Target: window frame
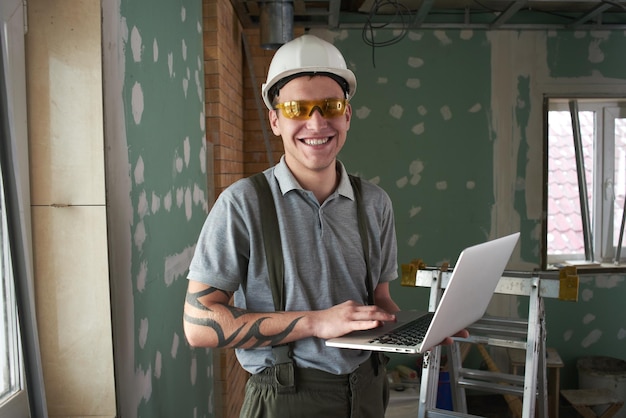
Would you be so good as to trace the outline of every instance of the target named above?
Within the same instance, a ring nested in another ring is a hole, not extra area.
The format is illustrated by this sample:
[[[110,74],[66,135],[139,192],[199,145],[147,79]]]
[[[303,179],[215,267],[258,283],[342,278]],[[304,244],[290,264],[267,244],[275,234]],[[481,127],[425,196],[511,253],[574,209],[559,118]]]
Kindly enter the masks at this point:
[[[612,191],[615,167],[614,163],[615,143],[614,131],[615,118],[626,118],[626,97],[613,95],[596,96],[587,94],[573,95],[559,94],[544,97],[544,168],[545,178],[543,196],[545,214],[542,227],[543,248],[541,261],[543,269],[557,268],[563,266],[566,261],[585,260],[585,254],[549,254],[548,238],[549,228],[548,222],[550,214],[548,209],[550,147],[549,140],[549,111],[570,111],[569,101],[576,100],[578,111],[593,111],[595,115],[593,124],[594,130],[593,157],[594,161],[591,199],[589,203],[591,215],[589,221],[594,260],[588,264],[601,268],[626,269],[626,249],[626,237],[623,241],[619,264],[614,263],[617,249],[612,245],[613,235],[613,215],[614,205],[613,200],[605,203],[607,197],[607,186]],[[596,266],[593,262],[601,264]],[[601,190],[601,196],[597,195]],[[600,234],[594,233],[600,230]]]

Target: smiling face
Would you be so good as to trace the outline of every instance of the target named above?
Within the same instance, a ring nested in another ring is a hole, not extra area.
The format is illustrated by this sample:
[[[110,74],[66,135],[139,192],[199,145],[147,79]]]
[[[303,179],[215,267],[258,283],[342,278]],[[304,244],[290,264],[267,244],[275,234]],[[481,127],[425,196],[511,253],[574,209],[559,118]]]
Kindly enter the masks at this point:
[[[275,135],[282,137],[285,153],[285,161],[296,178],[328,173],[334,175],[337,155],[345,143],[351,120],[351,108],[348,103],[345,114],[331,118],[324,118],[318,108],[314,108],[310,118],[304,120],[290,119],[284,116],[280,110],[269,110],[269,116],[271,128]],[[303,76],[291,80],[281,88],[274,103],[281,103],[290,101],[334,99],[346,97],[343,91],[336,81],[326,76]]]

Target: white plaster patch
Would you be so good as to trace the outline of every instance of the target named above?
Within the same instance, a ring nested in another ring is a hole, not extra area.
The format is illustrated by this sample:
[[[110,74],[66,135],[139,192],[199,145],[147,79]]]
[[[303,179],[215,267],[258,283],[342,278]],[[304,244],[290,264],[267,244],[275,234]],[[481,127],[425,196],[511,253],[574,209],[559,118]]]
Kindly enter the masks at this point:
[[[461,30],[459,35],[460,39],[464,40],[468,40],[472,39],[473,35],[473,30]]]
[[[598,38],[604,40],[609,40],[611,35],[611,31],[605,30],[592,30],[591,32],[590,30],[590,35],[594,38]]]
[[[137,277],[137,290],[142,293],[145,288],[146,282],[148,269],[146,260],[143,260],[140,265],[140,268]]]
[[[411,174],[411,178],[410,181],[411,185],[417,185],[421,179],[421,173],[424,169],[424,165],[422,161],[418,160],[412,160],[409,166],[409,173]]]
[[[424,62],[423,59],[416,57],[409,57],[408,61],[408,65],[413,68],[418,68],[422,66],[423,66]]]
[[[377,80],[377,84],[387,84],[388,82],[388,78],[386,77],[378,77]]]
[[[180,188],[179,187],[176,191],[176,204],[179,208],[182,206],[184,197],[184,189]]]
[[[363,106],[358,109],[357,109],[355,113],[358,119],[363,119],[367,118],[370,115],[371,111],[370,109],[364,106]]]
[[[204,137],[202,139],[202,144],[199,151],[199,156],[198,154],[199,160],[201,173],[205,174],[206,172],[206,141]]]
[[[178,349],[180,340],[180,338],[177,333],[174,333],[173,338],[171,350],[171,357],[174,359],[176,359]]]
[[[189,222],[192,216],[192,211],[193,207],[192,202],[193,202],[192,197],[192,193],[190,188],[186,188],[185,193],[185,210],[186,218]]]
[[[194,72],[194,79],[196,87],[196,91],[198,98],[202,103],[203,101],[203,90],[200,77],[200,71],[196,70]]]
[[[583,324],[588,324],[595,320],[595,315],[591,314],[586,314],[583,318],[582,320]]]
[[[403,112],[403,108],[399,105],[395,104],[397,105],[392,106],[389,111],[390,116],[395,117],[393,118],[400,119],[402,116]]]
[[[186,18],[186,9],[183,5],[183,7],[181,7],[181,22],[185,22]]]
[[[479,112],[482,109],[482,105],[480,103],[476,103],[467,111],[471,113],[475,113]]]
[[[182,85],[185,99],[187,97],[188,85],[188,80],[187,78],[183,78],[182,81]]]
[[[142,218],[147,214],[148,210],[148,206],[147,195],[145,190],[142,190],[139,196],[139,199],[137,205],[137,212],[139,217]]]
[[[589,62],[594,63],[599,63],[603,62],[605,57],[603,52],[600,47],[602,40],[593,40],[589,45],[588,54],[588,58]]]
[[[618,340],[622,340],[626,339],[626,329],[620,328],[618,331],[617,336]]]
[[[593,291],[590,289],[584,289],[581,294],[581,299],[586,302],[592,299],[593,297]]]
[[[133,26],[131,33],[131,50],[134,62],[141,62],[142,44],[142,39],[139,31],[136,26]]]
[[[440,43],[444,45],[448,45],[452,43],[452,41],[447,35],[446,31],[442,30],[435,30],[434,32],[434,36],[438,39]]]
[[[427,114],[428,113],[426,107],[422,105],[419,105],[417,109],[418,113],[423,116]]]
[[[178,151],[176,151],[175,154],[174,159],[174,163],[175,171],[179,173],[181,173],[183,169],[183,164],[184,166],[183,159],[178,155]]]
[[[440,182],[436,182],[435,186],[437,190],[447,190],[448,187],[447,182],[448,181],[438,181]]]
[[[418,124],[413,126],[411,130],[413,134],[417,135],[421,135],[425,131],[425,127],[424,122],[422,122]]]
[[[197,360],[195,356],[193,356],[191,360],[190,367],[190,376],[191,386],[195,386],[197,378]]]
[[[181,50],[183,61],[186,61],[187,59],[187,48],[186,41],[183,39],[181,43]]]
[[[412,206],[409,211],[409,217],[412,218],[416,216],[416,215],[420,213],[422,208],[420,207],[418,207]]]
[[[167,256],[164,263],[164,281],[166,286],[168,287],[176,280],[181,277],[184,277],[188,269],[195,250],[195,245],[186,248],[180,253]]]
[[[596,287],[601,288],[614,288],[620,285],[624,280],[624,276],[612,275],[610,276],[596,276],[595,283]]]
[[[147,341],[148,332],[149,326],[149,322],[147,318],[141,318],[140,323],[138,335],[138,341],[140,348],[144,348]]]
[[[134,172],[134,176],[135,184],[138,185],[142,184],[144,181],[144,164],[142,156],[139,156],[139,157],[136,164]]]
[[[422,39],[422,33],[420,32],[409,31],[407,35],[408,38],[413,41],[418,41]]]
[[[598,329],[596,329],[592,331],[582,340],[581,345],[583,348],[587,348],[594,344],[598,342],[602,335],[602,332]]]
[[[380,176],[376,176],[370,179],[368,180],[373,184],[379,185],[380,183]]]
[[[154,192],[152,192],[151,201],[151,213],[153,214],[157,213],[160,208],[161,200],[159,196]]]
[[[449,120],[452,118],[452,114],[451,110],[449,106],[445,105],[446,106],[441,107],[440,112],[444,120]]]
[[[187,167],[189,166],[190,158],[190,142],[189,137],[185,137],[184,141],[183,142],[183,155],[185,166]]]
[[[414,234],[410,236],[407,242],[409,246],[414,247],[418,241],[419,239],[419,235],[415,234]]]
[[[145,242],[146,236],[145,226],[143,220],[142,220],[136,225],[135,229],[134,238],[135,247],[136,246],[138,250],[141,250],[144,242]]]
[[[411,78],[407,80],[406,84],[407,88],[416,89],[420,88],[421,84],[421,83],[420,79],[415,78]]]
[[[568,342],[566,341],[570,341],[573,335],[573,331],[571,330],[566,330],[563,334],[563,341]]]
[[[201,23],[199,20],[197,23],[197,30],[199,34],[201,34],[203,30],[202,27]]]
[[[142,116],[144,108],[144,100],[143,93],[141,85],[136,81],[132,88],[131,97],[131,105],[134,122],[138,125],[141,121]]]
[[[145,372],[139,367],[135,371],[135,384],[132,386],[136,389],[132,392],[136,395],[141,397],[135,400],[136,404],[136,410],[142,399],[146,402],[150,401],[152,390],[152,375],[151,366],[149,366]]]
[[[161,377],[162,365],[162,355],[160,351],[157,351],[155,357],[155,369],[154,374],[155,378],[159,379]]]
[[[196,184],[194,184],[193,195],[193,201],[195,205],[199,205],[203,208],[208,208],[208,203],[206,200],[204,190],[201,188]]]
[[[121,37],[124,43],[128,43],[127,42],[129,35],[128,27],[126,18],[122,16],[121,21]]]
[[[470,180],[466,182],[466,187],[468,190],[472,190],[475,189],[475,182]]]
[[[170,78],[172,78],[174,77],[173,66],[173,53],[171,52],[169,53],[168,54],[168,69]]]
[[[405,176],[397,180],[396,181],[396,186],[399,188],[403,188],[407,185],[408,181],[408,178]]]
[[[170,212],[172,205],[172,192],[170,191],[168,191],[164,198],[164,207],[167,212]]]
[[[153,62],[157,62],[158,60],[159,52],[157,39],[155,38],[153,41]]]

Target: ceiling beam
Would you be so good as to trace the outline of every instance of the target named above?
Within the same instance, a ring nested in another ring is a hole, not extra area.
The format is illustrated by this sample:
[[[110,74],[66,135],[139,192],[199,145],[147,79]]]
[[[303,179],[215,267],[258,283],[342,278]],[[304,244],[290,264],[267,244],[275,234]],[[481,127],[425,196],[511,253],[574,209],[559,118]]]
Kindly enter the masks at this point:
[[[516,13],[529,2],[526,0],[516,0],[507,7],[490,26],[491,29],[496,29],[503,25],[506,22]]]

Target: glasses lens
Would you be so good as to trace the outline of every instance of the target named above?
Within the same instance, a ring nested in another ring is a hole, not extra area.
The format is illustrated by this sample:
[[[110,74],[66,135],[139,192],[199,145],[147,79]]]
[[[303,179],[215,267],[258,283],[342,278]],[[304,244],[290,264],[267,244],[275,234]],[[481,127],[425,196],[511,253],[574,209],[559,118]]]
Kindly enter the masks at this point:
[[[319,110],[321,114],[324,118],[332,118],[340,116],[346,112],[347,100],[343,99],[323,99],[325,100],[311,101],[292,101],[280,103],[276,105],[276,109],[281,109],[282,115],[289,119],[304,120],[308,119],[311,117],[315,110]]]

